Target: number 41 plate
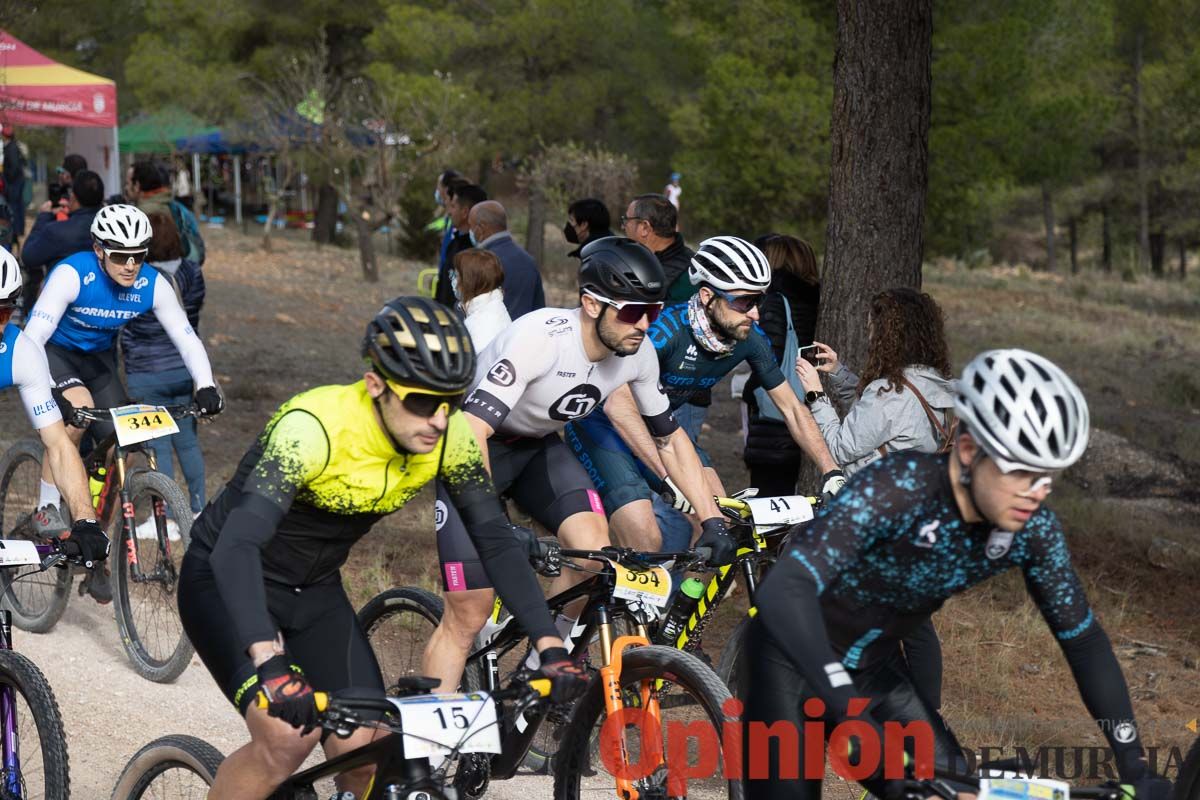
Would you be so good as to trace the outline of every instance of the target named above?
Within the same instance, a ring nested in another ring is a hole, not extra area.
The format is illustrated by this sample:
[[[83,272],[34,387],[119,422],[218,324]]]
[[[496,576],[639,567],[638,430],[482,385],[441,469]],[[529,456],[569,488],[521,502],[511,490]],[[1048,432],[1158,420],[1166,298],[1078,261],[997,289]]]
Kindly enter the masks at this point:
[[[179,429],[169,412],[164,407],[148,405],[130,405],[112,409],[112,417],[119,444],[123,447],[149,440],[178,433]]]
[[[487,693],[478,692],[461,694],[438,694],[389,699],[399,712],[402,724],[404,753],[408,758],[422,758],[446,754],[455,748],[464,753],[480,752],[501,753],[501,743],[495,703]]]

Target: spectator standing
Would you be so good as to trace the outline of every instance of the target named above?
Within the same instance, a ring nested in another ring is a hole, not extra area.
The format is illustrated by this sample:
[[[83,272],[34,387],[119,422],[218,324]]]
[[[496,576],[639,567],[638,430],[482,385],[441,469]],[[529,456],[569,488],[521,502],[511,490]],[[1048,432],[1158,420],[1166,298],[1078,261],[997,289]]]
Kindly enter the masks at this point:
[[[66,188],[67,214],[65,219],[59,220],[50,199],[43,204],[27,238],[21,254],[26,273],[26,278],[23,297],[24,308],[32,309],[46,275],[50,269],[72,254],[93,249],[90,229],[93,219],[102,207],[105,189],[102,179],[97,173],[84,169],[75,174]]]
[[[451,182],[457,182],[461,180],[461,175],[456,170],[447,169],[438,176],[435,186],[434,196],[435,206],[442,211],[442,215],[430,224],[442,232],[442,239],[439,251],[438,269],[440,274],[446,263],[446,254],[456,232],[449,214],[449,187]]]
[[[148,314],[133,319],[122,330],[121,337],[128,391],[137,401],[160,405],[180,405],[192,402],[193,382],[180,354],[154,315]],[[181,298],[183,308],[193,329],[199,331],[199,315],[205,299],[205,283],[200,264],[185,258],[182,239],[169,212],[161,209],[148,214],[153,235],[146,261],[170,280]],[[150,442],[155,451],[159,470],[174,478],[172,448],[178,457],[187,484],[191,509],[197,515],[205,505],[205,466],[197,436],[197,421],[193,418],[178,420],[179,433],[169,437],[155,439]]]
[[[476,247],[493,252],[498,256],[504,270],[504,303],[513,321],[530,311],[545,308],[544,288],[538,267],[531,255],[516,243],[507,229],[507,214],[502,204],[490,200],[473,205],[469,213],[469,233]]]
[[[471,248],[456,255],[453,266],[455,293],[464,312],[464,319],[477,353],[482,352],[489,343],[512,322],[503,299],[504,270],[499,258],[494,252],[477,248]]]
[[[667,185],[664,190],[664,194],[670,203],[675,207],[677,212],[680,210],[680,198],[682,191],[680,184],[681,174],[677,172],[673,172]]]
[[[694,252],[687,247],[681,234],[677,232],[677,210],[665,196],[660,194],[645,194],[634,198],[629,204],[621,220],[622,229],[626,236],[649,248],[658,258],[664,269],[668,289],[667,304],[686,301],[698,290],[688,280],[688,271]]]
[[[3,166],[4,196],[12,212],[13,245],[18,245],[25,232],[25,213],[27,202],[25,195],[25,158],[21,146],[16,137],[15,128],[9,123],[5,122],[2,127],[3,149]]]
[[[206,256],[204,244],[195,215],[181,203],[173,198],[169,172],[164,165],[154,161],[138,161],[130,168],[126,190],[127,200],[148,215],[161,209],[170,214],[185,246],[184,257],[202,266]]]
[[[86,159],[80,154],[69,154],[64,159],[61,165],[55,168],[55,179],[48,183],[47,190],[48,200],[57,220],[62,221],[69,216],[68,199],[69,190],[75,177],[78,173],[87,169]]]
[[[819,276],[815,255],[808,242],[792,236],[771,234],[754,242],[765,254],[772,271],[772,279],[760,311],[760,326],[766,334],[777,362],[782,362],[788,330],[788,310],[798,347],[811,346],[816,326],[820,294]],[[750,485],[758,488],[764,497],[794,494],[804,454],[795,443],[784,422],[763,416],[760,412],[755,393],[760,383],[751,374],[741,397],[747,403],[748,431],[744,460],[750,472]],[[786,374],[794,368],[792,364],[780,364]]]
[[[444,305],[453,306],[455,302],[449,275],[455,255],[474,246],[468,231],[468,219],[470,210],[477,204],[487,200],[487,194],[481,187],[468,183],[459,183],[455,178],[446,186],[449,194],[449,203],[447,209],[453,228],[453,236],[446,249],[444,262],[440,264],[435,299]]]
[[[176,161],[176,171],[173,186],[173,191],[176,202],[177,201],[190,211],[193,210],[192,184],[190,172],[185,162]]]
[[[587,198],[573,201],[568,208],[568,219],[563,228],[565,240],[569,243],[578,246],[568,254],[569,257],[580,258],[583,247],[587,244],[598,239],[613,236],[610,213],[602,201],[595,198]]]
[[[937,452],[949,441],[956,382],[951,376],[942,310],[930,295],[907,288],[896,288],[879,293],[872,299],[868,317],[868,360],[860,378],[839,361],[835,350],[817,341],[819,366],[815,367],[800,356],[795,367],[807,393],[805,398],[832,454],[848,476],[887,453],[912,449],[924,452]],[[833,393],[848,411],[841,420],[822,388],[818,371],[827,373]]]

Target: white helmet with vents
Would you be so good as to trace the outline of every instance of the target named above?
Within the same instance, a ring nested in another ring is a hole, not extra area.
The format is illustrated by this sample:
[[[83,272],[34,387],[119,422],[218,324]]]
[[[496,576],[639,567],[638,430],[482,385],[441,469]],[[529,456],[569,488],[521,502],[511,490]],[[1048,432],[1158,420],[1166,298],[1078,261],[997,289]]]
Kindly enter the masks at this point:
[[[1083,393],[1060,368],[1042,356],[1020,349],[986,351],[976,356],[966,367],[959,383],[954,410],[984,451],[1005,472],[1019,469],[1040,472],[1063,470],[1076,462],[1085,451],[1089,437],[1089,412]]]
[[[12,308],[21,294],[22,284],[22,275],[17,259],[4,248],[0,248],[0,309]]]
[[[732,236],[716,236],[703,241],[691,260],[689,279],[693,285],[706,284],[725,291],[765,291],[771,281],[771,270],[765,255],[754,245],[740,238]]]
[[[148,248],[153,235],[149,219],[146,214],[135,206],[123,204],[103,206],[93,220],[90,231],[94,241],[104,247],[116,250],[144,250]]]

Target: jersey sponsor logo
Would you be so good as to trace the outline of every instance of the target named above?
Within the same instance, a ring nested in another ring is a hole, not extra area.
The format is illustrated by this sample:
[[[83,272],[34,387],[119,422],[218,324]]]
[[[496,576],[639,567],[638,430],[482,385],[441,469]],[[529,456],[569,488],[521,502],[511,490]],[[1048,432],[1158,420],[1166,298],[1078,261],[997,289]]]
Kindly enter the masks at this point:
[[[567,421],[586,416],[591,413],[600,402],[601,397],[599,389],[595,386],[590,384],[582,384],[571,389],[551,404],[547,412],[550,418],[560,421]]]
[[[446,522],[448,515],[448,510],[445,502],[439,499],[435,503],[435,508],[434,512],[435,520],[435,530],[440,531]]]
[[[560,370],[556,372],[557,377],[568,378],[572,378],[576,377],[576,372],[564,371]]]
[[[147,277],[139,277],[135,282],[133,286],[134,290],[139,290],[146,287],[148,285],[149,281]]]
[[[1132,722],[1125,721],[1118,724],[1114,730],[1114,738],[1119,742],[1124,743],[1128,743],[1133,741],[1137,735],[1136,728]]]
[[[83,285],[86,286],[90,284],[95,281],[96,277],[95,273],[90,270],[83,280]]]
[[[497,398],[489,393],[477,388],[468,398],[464,405],[464,410],[489,423],[495,428],[505,419],[510,412],[509,408]]]
[[[510,360],[506,359],[502,359],[494,364],[487,374],[488,380],[493,383],[502,387],[508,387],[514,384],[516,379],[516,375],[515,368]]]
[[[141,303],[141,295],[136,293],[131,293],[123,292],[118,294],[118,299],[120,302]]]
[[[689,345],[685,353],[685,360],[691,361],[695,361],[698,357],[698,351],[695,345]]]
[[[569,322],[568,318],[563,317],[555,316],[557,317],[552,317],[546,320],[544,324],[548,326],[552,326],[563,325]]]
[[[989,559],[994,560],[998,559],[1007,554],[1013,541],[1014,533],[997,529],[990,534],[985,547],[985,554]]]
[[[57,403],[52,399],[44,403],[33,405],[33,412],[34,416],[39,416],[57,410]]]
[[[852,680],[842,664],[838,662],[832,662],[824,666],[824,668],[830,683],[831,687],[836,688],[848,685],[852,685]]]
[[[940,524],[940,520],[935,520],[922,526],[918,532],[916,544],[918,547],[929,548],[933,548],[937,541],[937,536],[936,531]]]
[[[0,356],[6,353],[8,349],[8,345],[4,342],[0,342]]]
[[[93,307],[77,307],[73,309],[75,313],[71,318],[76,321],[83,322],[74,315],[84,315],[109,319],[132,319],[139,316],[139,312],[130,310]]]

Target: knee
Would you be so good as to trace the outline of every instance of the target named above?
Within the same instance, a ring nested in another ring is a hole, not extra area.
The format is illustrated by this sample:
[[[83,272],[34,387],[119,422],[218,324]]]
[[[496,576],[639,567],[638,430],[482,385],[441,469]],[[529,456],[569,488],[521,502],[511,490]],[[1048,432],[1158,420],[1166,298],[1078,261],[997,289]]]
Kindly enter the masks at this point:
[[[281,721],[276,721],[267,735],[252,739],[251,746],[256,754],[256,761],[265,773],[272,781],[281,782],[297,771],[311,752],[319,742],[320,736],[319,731],[315,731],[306,736],[300,736],[298,730]]]
[[[450,639],[463,648],[469,648],[476,636],[482,629],[492,608],[492,601],[453,601],[448,599],[439,627]]]

